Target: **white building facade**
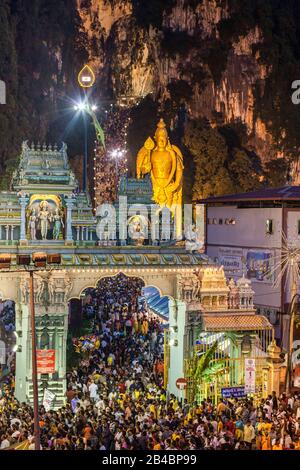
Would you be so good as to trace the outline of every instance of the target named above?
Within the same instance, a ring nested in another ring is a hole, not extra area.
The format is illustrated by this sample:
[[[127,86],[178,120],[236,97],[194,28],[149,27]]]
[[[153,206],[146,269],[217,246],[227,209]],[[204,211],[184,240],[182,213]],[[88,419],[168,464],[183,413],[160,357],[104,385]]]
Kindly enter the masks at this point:
[[[287,247],[300,247],[300,187],[294,186],[288,186],[278,189],[268,189],[247,193],[209,198],[203,201],[206,205],[206,252],[209,257],[223,265],[227,277],[239,278],[244,275],[250,279],[255,293],[254,302],[258,312],[266,315],[275,329],[275,337],[280,340],[284,349],[287,345],[288,337],[288,325],[289,319],[287,315],[291,298],[290,279],[287,274],[281,275],[279,266],[281,258]]]

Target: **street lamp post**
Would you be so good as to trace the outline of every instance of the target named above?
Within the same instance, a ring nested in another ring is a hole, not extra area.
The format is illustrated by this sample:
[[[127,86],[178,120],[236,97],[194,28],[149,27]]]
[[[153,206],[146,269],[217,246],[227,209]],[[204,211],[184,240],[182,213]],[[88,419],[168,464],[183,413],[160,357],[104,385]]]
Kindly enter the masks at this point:
[[[34,421],[34,434],[35,450],[40,450],[40,433],[39,420],[38,397],[38,387],[36,345],[35,311],[34,298],[34,272],[39,271],[39,268],[45,268],[47,263],[50,264],[55,264],[59,265],[61,262],[61,254],[32,253],[32,259],[34,266],[31,263],[31,256],[26,254],[22,255],[17,255],[17,266],[23,266],[23,270],[17,268],[15,271],[20,272],[29,272],[29,300],[30,306],[31,328],[32,362],[33,401]],[[2,272],[12,272],[11,265],[11,255],[6,253],[4,254],[0,254],[0,268]]]
[[[87,189],[87,183],[88,177],[87,178],[88,155],[88,129],[87,114],[92,117],[93,121],[95,118],[95,112],[98,106],[94,105],[90,105],[87,98],[86,96],[84,101],[74,105],[74,110],[82,112],[83,125],[84,129],[84,152],[83,175],[83,187],[82,189],[85,193]]]
[[[37,367],[36,344],[35,314],[34,297],[34,283],[33,270],[30,270],[29,286],[30,302],[31,329],[32,339],[32,371],[33,393],[34,422],[34,434],[35,450],[40,450],[40,434],[39,421],[38,398],[38,388]]]
[[[86,115],[87,114],[83,113],[84,131],[84,159],[83,178],[83,192],[86,192],[87,188],[87,174],[88,156],[88,149],[87,130],[87,122]]]

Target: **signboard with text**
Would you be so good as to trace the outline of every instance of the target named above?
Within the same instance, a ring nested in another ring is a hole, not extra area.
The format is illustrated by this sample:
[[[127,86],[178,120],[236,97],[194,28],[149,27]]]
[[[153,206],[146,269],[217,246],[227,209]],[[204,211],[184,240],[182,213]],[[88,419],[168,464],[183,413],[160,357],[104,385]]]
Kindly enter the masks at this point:
[[[243,254],[243,250],[238,248],[222,248],[220,247],[218,251],[218,259],[219,263],[223,266],[225,271],[229,274],[235,275],[237,276],[241,276],[243,272],[243,260],[242,262]]]
[[[36,350],[37,360],[37,373],[45,374],[48,373],[54,373],[55,371],[55,351],[54,349],[42,350],[38,349]]]
[[[54,393],[47,389],[44,390],[43,405],[47,413],[50,409],[51,409],[56,396]]]
[[[187,380],[184,378],[178,378],[176,381],[176,387],[181,390],[183,390],[187,388]]]
[[[245,393],[248,394],[254,393],[256,392],[255,388],[256,378],[256,374],[255,359],[253,358],[245,358]]]
[[[246,395],[244,386],[239,386],[241,387],[229,387],[223,388],[221,389],[221,393],[223,398],[232,398],[230,397],[237,398],[243,397]]]

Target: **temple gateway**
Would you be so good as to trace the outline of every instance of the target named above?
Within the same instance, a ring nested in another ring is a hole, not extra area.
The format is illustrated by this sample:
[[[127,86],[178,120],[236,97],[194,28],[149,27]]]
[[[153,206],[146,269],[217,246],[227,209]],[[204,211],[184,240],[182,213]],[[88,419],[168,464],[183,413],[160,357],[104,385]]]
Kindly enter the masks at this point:
[[[142,278],[145,287],[152,286],[157,288],[161,297],[168,296],[165,339],[165,379],[169,391],[180,397],[183,392],[176,387],[176,379],[185,377],[189,385],[185,393],[189,399],[201,399],[204,393],[215,398],[220,396],[222,387],[242,386],[245,382],[244,371],[245,358],[255,358],[257,367],[255,392],[265,395],[271,390],[280,390],[280,369],[279,352],[274,344],[272,328],[266,318],[256,314],[253,305],[253,294],[250,281],[243,279],[239,283],[226,279],[222,266],[217,266],[198,250],[187,250],[184,241],[176,244],[172,241],[158,243],[157,238],[149,236],[146,244],[144,238],[133,237],[142,222],[141,214],[125,213],[126,220],[132,222],[133,232],[121,237],[118,230],[100,231],[101,207],[94,214],[89,194],[78,191],[78,183],[70,167],[65,143],[59,147],[34,145],[23,142],[18,171],[13,174],[10,192],[0,192],[0,253],[11,253],[12,272],[0,272],[0,299],[14,301],[16,312],[16,376],[15,395],[22,402],[32,402],[31,331],[29,313],[29,275],[17,269],[16,255],[36,252],[59,253],[62,261],[59,269],[39,271],[34,274],[34,292],[38,354],[50,351],[53,364],[49,371],[38,374],[40,399],[45,387],[56,394],[55,407],[63,405],[66,388],[66,350],[69,320],[72,314],[70,306],[72,299],[78,299],[86,288],[94,288],[103,277],[121,274]],[[158,202],[173,211],[172,202],[176,198],[181,201],[182,179],[182,155],[178,149],[168,145],[170,168],[177,163],[176,184],[170,184],[170,190],[164,192],[162,179],[158,170],[157,156],[147,142],[139,159],[139,177],[151,172],[151,179],[121,179],[119,195],[126,196],[132,202],[150,204],[153,194]],[[200,353],[205,353],[217,337],[224,356],[219,349],[212,359],[212,374],[200,379],[194,372]],[[160,123],[158,135],[162,146],[167,146],[164,126]],[[178,217],[174,234],[174,239],[180,238],[182,220]],[[113,219],[116,226],[119,222]]]

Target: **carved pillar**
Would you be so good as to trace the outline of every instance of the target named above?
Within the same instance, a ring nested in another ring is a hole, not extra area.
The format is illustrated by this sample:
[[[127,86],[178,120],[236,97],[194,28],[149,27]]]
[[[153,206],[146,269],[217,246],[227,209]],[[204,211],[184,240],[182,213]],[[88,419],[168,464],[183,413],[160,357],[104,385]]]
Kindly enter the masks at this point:
[[[277,346],[274,339],[270,344],[267,349],[268,357],[269,372],[268,385],[268,394],[272,393],[272,391],[275,391],[278,398],[280,391],[280,385],[281,367],[283,367],[283,360],[280,355],[282,351],[280,347]]]
[[[9,239],[9,232],[10,226],[8,225],[5,226],[6,232],[6,241],[10,240]]]
[[[20,196],[19,201],[21,208],[21,216],[20,235],[20,241],[25,241],[26,239],[26,207],[28,202],[28,198],[26,197],[21,197]]]
[[[77,226],[76,229],[76,240],[79,241],[80,235],[80,226]]]
[[[37,349],[41,349],[41,339],[43,331],[43,328],[41,327],[37,327],[36,325],[36,329],[37,343]]]
[[[92,241],[93,237],[93,231],[92,227],[90,227],[89,236],[89,240]]]
[[[72,197],[68,197],[70,198],[66,198],[67,215],[66,218],[66,240],[65,240],[67,244],[71,244],[73,243],[72,226],[72,211],[73,205],[75,201]]]
[[[11,225],[11,240],[14,240],[14,230],[15,226],[13,225]]]
[[[49,342],[49,349],[55,349],[55,335],[54,337],[55,331],[55,327],[53,326],[48,326]]]

